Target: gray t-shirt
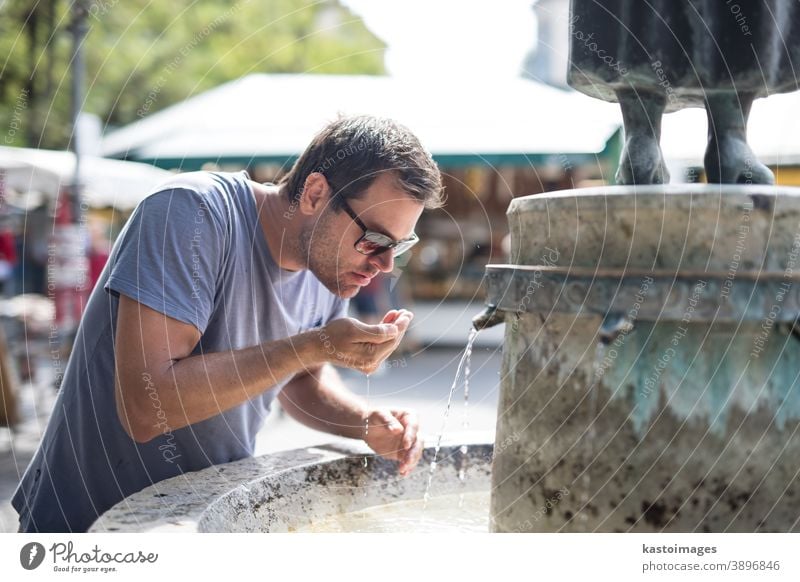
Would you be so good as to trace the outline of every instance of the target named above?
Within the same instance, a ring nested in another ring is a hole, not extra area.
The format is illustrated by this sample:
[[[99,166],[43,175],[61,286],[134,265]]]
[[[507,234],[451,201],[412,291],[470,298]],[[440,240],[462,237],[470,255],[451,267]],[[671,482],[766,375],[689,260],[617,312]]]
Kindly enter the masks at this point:
[[[294,335],[346,315],[347,303],[329,292],[309,270],[292,272],[281,269],[272,258],[259,222],[254,198],[245,173],[192,172],[173,177],[138,205],[119,237],[97,285],[90,296],[66,369],[58,398],[41,443],[12,500],[24,532],[85,532],[98,516],[125,497],[161,480],[252,455],[256,436],[277,393],[289,378],[273,389],[223,413],[187,427],[171,430],[151,378],[143,374],[141,385],[151,399],[160,436],[144,444],[134,442],[124,430],[117,415],[114,390],[114,341],[120,293],[173,318],[196,326],[202,335],[193,355],[239,349]]]

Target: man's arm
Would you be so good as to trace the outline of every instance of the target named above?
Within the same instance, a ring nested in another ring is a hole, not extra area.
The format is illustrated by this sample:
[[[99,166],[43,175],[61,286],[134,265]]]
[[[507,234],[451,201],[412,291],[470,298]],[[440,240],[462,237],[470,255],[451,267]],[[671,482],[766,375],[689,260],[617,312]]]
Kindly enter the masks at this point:
[[[342,318],[329,323],[323,330],[312,331],[238,350],[191,355],[201,336],[199,330],[191,325],[169,317],[122,294],[120,298],[115,341],[115,393],[118,416],[126,432],[137,442],[146,442],[161,434],[216,416],[272,388],[282,380],[336,358],[352,367],[371,372],[395,349],[399,329],[395,324],[367,325],[349,318]]]
[[[279,402],[290,415],[301,423],[314,429],[345,437],[362,439],[377,453],[385,458],[398,461],[398,473],[405,477],[414,469],[422,455],[423,442],[418,436],[419,424],[415,413],[409,410],[397,409],[369,408],[365,401],[348,390],[335,369],[328,364],[300,374],[285,385],[278,397]]]
[[[361,398],[354,394],[346,387],[337,371],[332,365],[327,364],[301,373],[287,383],[278,395],[278,399],[282,407],[296,420],[302,424],[316,430],[349,438],[363,439],[366,418],[368,413],[367,403]]]
[[[168,317],[121,294],[119,305],[115,343],[116,363],[115,385],[118,416],[128,434],[138,442],[147,442],[160,434],[208,419],[240,404],[274,386],[283,379],[324,361],[318,342],[311,332],[238,350],[190,356],[200,339],[200,332],[193,326]]]

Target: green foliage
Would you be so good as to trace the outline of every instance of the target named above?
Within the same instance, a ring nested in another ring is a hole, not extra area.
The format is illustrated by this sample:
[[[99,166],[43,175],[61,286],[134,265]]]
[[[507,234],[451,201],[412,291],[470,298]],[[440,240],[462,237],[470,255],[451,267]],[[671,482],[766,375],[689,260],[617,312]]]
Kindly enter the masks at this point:
[[[297,73],[383,74],[384,44],[367,30],[361,21],[335,0],[304,2],[300,0],[175,0],[166,3],[147,0],[84,0],[89,13],[84,51],[87,71],[83,111],[98,114],[107,125],[121,126],[235,78],[256,72]],[[71,33],[71,0],[0,0],[0,133],[5,139],[0,145],[21,145],[56,148],[67,147],[69,140]]]

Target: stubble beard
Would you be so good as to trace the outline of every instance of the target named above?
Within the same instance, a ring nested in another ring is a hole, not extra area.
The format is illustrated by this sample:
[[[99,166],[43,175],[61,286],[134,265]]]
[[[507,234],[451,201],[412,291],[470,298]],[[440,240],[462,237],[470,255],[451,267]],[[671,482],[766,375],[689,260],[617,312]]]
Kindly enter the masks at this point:
[[[302,229],[299,242],[301,255],[304,259],[308,268],[327,289],[337,296],[343,298],[349,298],[355,295],[360,288],[356,285],[346,283],[340,275],[341,261],[338,254],[340,241],[330,229],[327,216],[323,215],[316,223],[307,225]]]

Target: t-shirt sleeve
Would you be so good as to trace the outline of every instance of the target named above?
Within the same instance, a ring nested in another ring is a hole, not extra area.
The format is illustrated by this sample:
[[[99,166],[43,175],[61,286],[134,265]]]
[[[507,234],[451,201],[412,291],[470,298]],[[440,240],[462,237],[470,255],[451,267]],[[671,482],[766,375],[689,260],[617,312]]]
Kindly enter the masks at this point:
[[[138,205],[116,243],[110,259],[110,273],[104,289],[115,295],[123,294],[165,315],[196,327],[200,332],[204,334],[213,310],[217,282],[224,254],[224,230],[220,218],[209,205],[207,196],[187,188],[173,188],[154,193],[146,198]]]

